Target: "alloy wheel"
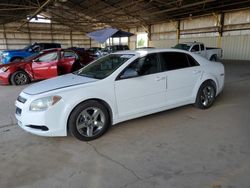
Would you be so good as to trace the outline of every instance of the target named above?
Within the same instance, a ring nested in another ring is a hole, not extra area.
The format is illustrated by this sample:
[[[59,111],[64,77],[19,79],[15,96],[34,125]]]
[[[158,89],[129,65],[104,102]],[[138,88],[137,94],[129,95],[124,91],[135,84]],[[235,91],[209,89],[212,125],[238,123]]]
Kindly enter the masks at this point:
[[[18,85],[22,85],[27,83],[28,79],[26,75],[20,72],[21,73],[18,73],[15,77],[15,83]]]
[[[215,96],[215,91],[213,87],[211,86],[207,86],[203,88],[201,95],[201,101],[202,105],[206,107],[211,105],[213,103]]]
[[[105,120],[105,116],[102,110],[96,107],[88,107],[88,108],[82,111],[78,116],[76,122],[76,127],[78,132],[82,135],[88,137],[93,137],[99,134],[102,130],[105,124],[106,118]]]

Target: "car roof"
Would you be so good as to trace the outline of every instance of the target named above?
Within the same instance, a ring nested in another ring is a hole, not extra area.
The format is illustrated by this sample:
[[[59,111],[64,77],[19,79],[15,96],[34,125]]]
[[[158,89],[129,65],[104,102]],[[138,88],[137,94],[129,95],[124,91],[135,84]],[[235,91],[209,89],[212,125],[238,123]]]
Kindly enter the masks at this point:
[[[204,44],[200,42],[180,42],[182,43],[178,43],[181,44],[193,45],[196,44]]]
[[[151,53],[167,52],[182,52],[187,53],[187,51],[178,49],[167,48],[161,49],[163,48],[146,48],[148,49],[143,49],[129,50],[119,51],[112,54],[132,54],[145,55]]]
[[[58,51],[62,49],[60,48],[51,48],[43,50],[40,52],[45,53],[54,51]]]
[[[130,54],[136,55],[140,57],[144,56],[151,53],[169,52],[179,52],[191,55],[193,57],[197,60],[198,60],[199,63],[202,62],[202,64],[208,61],[209,60],[207,60],[203,57],[194,53],[186,51],[186,50],[177,49],[171,48],[167,48],[163,49],[159,48],[148,48],[150,49],[146,49],[130,50],[120,51],[112,53],[110,54],[128,54],[132,55]]]

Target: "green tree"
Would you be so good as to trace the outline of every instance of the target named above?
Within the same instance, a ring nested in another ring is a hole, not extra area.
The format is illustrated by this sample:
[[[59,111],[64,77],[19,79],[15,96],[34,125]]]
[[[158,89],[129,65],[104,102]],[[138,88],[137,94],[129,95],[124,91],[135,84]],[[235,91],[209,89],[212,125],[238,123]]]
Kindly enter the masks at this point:
[[[138,47],[144,47],[145,40],[141,38],[138,42]]]

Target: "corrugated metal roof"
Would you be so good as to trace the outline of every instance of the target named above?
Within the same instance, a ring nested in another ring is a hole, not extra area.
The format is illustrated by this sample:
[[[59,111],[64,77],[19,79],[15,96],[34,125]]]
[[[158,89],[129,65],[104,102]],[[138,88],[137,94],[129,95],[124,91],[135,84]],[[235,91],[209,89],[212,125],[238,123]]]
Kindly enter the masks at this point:
[[[28,15],[32,17],[36,16],[38,14],[42,14],[56,22],[67,26],[75,30],[89,32],[107,27],[114,27],[119,29],[123,29],[135,27],[148,27],[150,24],[163,22],[185,18],[190,16],[194,17],[196,16],[215,13],[237,9],[244,9],[250,7],[250,0],[240,0],[236,1],[232,0],[166,0],[27,0],[23,1],[17,0],[1,0],[0,5],[0,24],[21,20],[24,20],[24,25]]]

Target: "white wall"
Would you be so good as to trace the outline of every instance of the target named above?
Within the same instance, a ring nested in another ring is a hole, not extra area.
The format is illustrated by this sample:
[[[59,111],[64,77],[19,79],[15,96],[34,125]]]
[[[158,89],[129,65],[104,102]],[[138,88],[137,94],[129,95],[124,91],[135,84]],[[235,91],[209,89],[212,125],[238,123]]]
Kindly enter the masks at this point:
[[[192,41],[203,42],[206,46],[211,47],[221,47],[223,50],[223,59],[229,59],[250,60],[250,9],[242,11],[230,12],[224,14],[224,25],[223,30],[224,30],[222,38],[220,38],[218,30],[220,25],[220,15],[215,15],[205,16],[197,18],[193,18],[185,19],[180,21],[180,37],[179,42],[187,42]],[[151,41],[149,41],[149,46],[160,48],[168,48],[174,46],[178,42],[177,37],[177,22],[171,22],[166,23],[151,25]]]
[[[90,46],[90,40],[84,33],[77,31],[72,31],[71,33],[70,28],[56,23],[47,24],[49,23],[30,23],[22,28],[22,31],[18,31],[16,30],[21,23],[9,23],[4,25],[0,25],[0,50],[9,49],[18,49],[23,48],[28,45],[35,42],[55,42],[61,44],[63,48],[72,47],[70,46],[89,48]],[[91,41],[92,46],[100,46],[100,44]]]

